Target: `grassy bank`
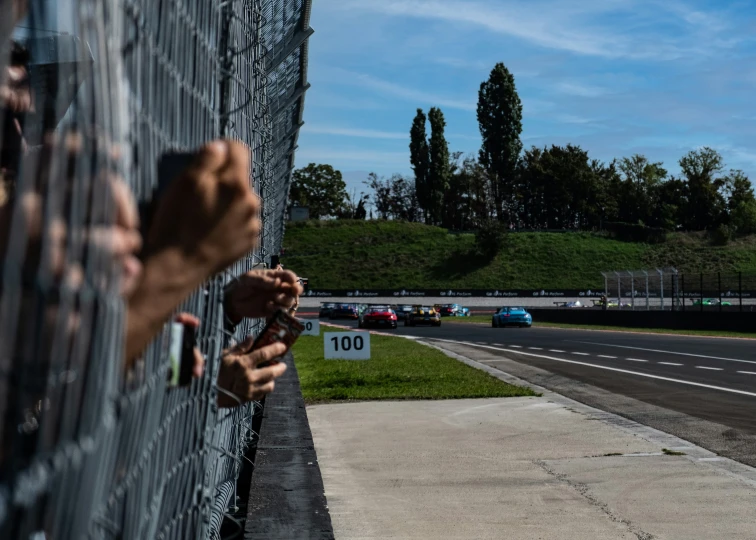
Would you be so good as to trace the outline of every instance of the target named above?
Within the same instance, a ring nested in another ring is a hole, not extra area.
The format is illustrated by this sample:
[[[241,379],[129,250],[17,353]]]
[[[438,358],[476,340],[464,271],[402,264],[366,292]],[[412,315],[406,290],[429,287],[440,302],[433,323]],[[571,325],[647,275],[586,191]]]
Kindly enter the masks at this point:
[[[285,253],[282,262],[302,276],[308,277],[312,288],[391,288],[404,287],[431,288],[439,287],[524,289],[539,288],[593,288],[604,287],[600,271],[673,266],[685,272],[756,272],[756,237],[747,237],[724,247],[711,247],[703,234],[671,234],[667,243],[656,245],[622,242],[586,233],[516,233],[510,235],[506,246],[494,257],[489,259],[474,254],[474,234],[450,234],[444,229],[413,223],[370,221],[312,221],[288,224],[284,240]]]
[[[531,390],[507,384],[482,371],[472,368],[434,349],[403,338],[371,335],[371,361],[327,360],[323,359],[323,337],[301,337],[294,346],[293,351],[304,397],[307,403],[334,401],[365,400],[453,399],[528,396],[536,395]]]

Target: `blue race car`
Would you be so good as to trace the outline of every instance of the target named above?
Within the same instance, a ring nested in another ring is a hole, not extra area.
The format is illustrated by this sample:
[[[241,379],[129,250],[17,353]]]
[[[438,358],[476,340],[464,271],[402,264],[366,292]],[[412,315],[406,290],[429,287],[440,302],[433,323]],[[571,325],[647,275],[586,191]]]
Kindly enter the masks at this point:
[[[530,328],[532,324],[532,317],[524,307],[501,307],[496,311],[492,317],[492,327],[495,328],[510,326],[516,326]]]
[[[438,306],[437,310],[443,318],[444,317],[450,316],[461,317],[470,316],[469,308],[465,308],[457,304],[443,304]]]

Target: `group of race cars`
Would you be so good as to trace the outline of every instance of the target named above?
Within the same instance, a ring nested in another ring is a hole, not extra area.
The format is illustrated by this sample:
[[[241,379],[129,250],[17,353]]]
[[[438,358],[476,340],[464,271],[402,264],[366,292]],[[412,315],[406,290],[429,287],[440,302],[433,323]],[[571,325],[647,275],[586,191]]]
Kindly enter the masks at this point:
[[[395,305],[377,304],[340,303],[322,303],[319,312],[319,317],[334,320],[342,319],[357,320],[359,328],[381,327],[386,328],[397,328],[399,322],[403,320],[404,325],[412,327],[422,325],[441,327],[442,317],[467,317],[471,315],[469,308],[463,307],[458,304],[416,305],[402,304]],[[497,309],[492,316],[492,327],[497,328],[511,326],[528,327],[532,326],[532,316],[525,308],[508,306]]]
[[[376,327],[383,327],[396,328],[401,320],[407,326],[427,325],[434,326],[441,326],[441,317],[470,317],[470,309],[457,304],[425,305],[418,305],[400,304],[396,305],[374,304],[347,304],[323,303],[320,308],[319,317],[326,317],[331,320],[346,319],[357,320],[359,328]]]

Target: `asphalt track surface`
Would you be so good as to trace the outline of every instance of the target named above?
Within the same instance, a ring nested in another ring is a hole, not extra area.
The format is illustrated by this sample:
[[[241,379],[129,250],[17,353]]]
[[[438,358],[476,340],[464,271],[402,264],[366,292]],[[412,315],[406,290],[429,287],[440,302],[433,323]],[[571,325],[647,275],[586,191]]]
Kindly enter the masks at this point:
[[[399,327],[388,332],[414,337],[438,345],[461,344],[502,358],[502,365],[490,364],[506,372],[520,364],[524,372],[513,374],[529,381],[527,367],[537,368],[554,375],[553,380],[541,376],[538,384],[593,406],[621,414],[752,465],[756,465],[756,340],[717,338],[549,328],[491,328],[490,324],[455,323],[450,319],[443,319],[442,327]],[[590,390],[632,399],[604,400],[590,396]],[[626,404],[640,402],[650,407],[641,413],[639,407]],[[353,321],[333,321],[340,325],[356,327]],[[575,381],[575,385],[559,384],[559,380]],[[634,409],[636,415],[625,409]]]

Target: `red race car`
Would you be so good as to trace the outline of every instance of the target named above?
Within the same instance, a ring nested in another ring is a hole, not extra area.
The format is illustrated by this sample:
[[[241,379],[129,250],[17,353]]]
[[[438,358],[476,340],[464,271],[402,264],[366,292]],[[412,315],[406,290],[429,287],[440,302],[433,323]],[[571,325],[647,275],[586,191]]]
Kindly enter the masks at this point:
[[[358,324],[359,328],[378,327],[392,328],[393,329],[397,328],[397,315],[393,310],[386,306],[370,306],[360,316]]]

